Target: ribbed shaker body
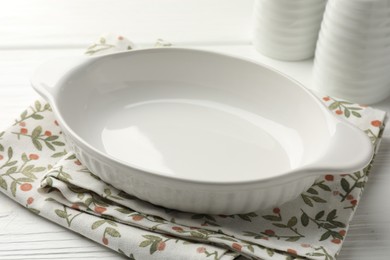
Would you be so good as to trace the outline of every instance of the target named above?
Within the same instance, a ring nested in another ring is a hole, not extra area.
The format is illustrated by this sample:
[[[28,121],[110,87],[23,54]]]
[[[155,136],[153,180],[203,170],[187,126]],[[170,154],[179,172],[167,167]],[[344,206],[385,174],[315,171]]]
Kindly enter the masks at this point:
[[[372,104],[384,99],[390,95],[390,0],[377,0],[373,1],[361,0],[329,0],[324,16],[316,50],[313,74],[313,88],[330,95],[365,104]]]
[[[256,49],[261,53],[269,57],[277,59],[290,61],[307,59],[313,56],[324,11],[326,4],[326,0],[256,0],[254,14],[254,28],[253,43]]]

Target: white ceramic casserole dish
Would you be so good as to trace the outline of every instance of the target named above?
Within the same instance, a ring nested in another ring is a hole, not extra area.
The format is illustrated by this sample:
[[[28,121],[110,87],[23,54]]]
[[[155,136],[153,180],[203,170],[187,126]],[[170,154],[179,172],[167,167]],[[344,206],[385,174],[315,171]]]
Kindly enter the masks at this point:
[[[162,48],[131,51],[90,58],[81,57],[61,59],[41,65],[32,79],[32,85],[51,105],[69,143],[82,163],[103,180],[128,193],[155,204],[174,209],[192,212],[216,214],[232,214],[249,212],[278,205],[296,197],[314,183],[317,177],[326,173],[343,173],[361,169],[369,163],[373,153],[370,141],[363,132],[331,114],[312,94],[299,84],[278,72],[254,62],[221,54],[197,50],[174,48]]]

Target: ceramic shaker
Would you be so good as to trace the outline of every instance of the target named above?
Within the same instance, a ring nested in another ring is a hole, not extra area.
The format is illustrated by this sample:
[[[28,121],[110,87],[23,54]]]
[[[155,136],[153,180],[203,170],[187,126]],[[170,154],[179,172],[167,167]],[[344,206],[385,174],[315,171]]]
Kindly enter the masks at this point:
[[[315,56],[313,75],[313,88],[323,93],[363,104],[371,104],[382,100],[390,95],[390,0],[329,0],[327,5],[322,24]]]
[[[259,52],[269,57],[281,60],[292,61],[307,59],[314,56],[314,52],[322,19],[326,4],[326,0],[256,0],[254,11],[254,26],[253,45]]]

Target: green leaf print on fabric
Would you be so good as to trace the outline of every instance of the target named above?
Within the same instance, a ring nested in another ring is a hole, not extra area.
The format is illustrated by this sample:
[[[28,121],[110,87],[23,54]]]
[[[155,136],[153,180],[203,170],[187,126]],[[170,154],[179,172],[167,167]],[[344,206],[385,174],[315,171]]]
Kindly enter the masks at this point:
[[[328,97],[323,97],[323,101],[327,102],[331,102],[328,105],[329,110],[333,111],[338,115],[344,115],[348,119],[351,115],[358,118],[361,118],[361,114],[359,111],[363,109],[362,107],[353,103],[345,101],[339,101],[333,98],[326,96]]]
[[[109,239],[110,237],[115,238],[120,238],[121,236],[121,234],[117,228],[117,224],[113,221],[105,219],[100,220],[96,221],[91,225],[91,229],[94,230],[101,229],[99,228],[105,226],[105,228],[103,230],[103,232],[101,240],[104,245],[108,245],[109,243]]]

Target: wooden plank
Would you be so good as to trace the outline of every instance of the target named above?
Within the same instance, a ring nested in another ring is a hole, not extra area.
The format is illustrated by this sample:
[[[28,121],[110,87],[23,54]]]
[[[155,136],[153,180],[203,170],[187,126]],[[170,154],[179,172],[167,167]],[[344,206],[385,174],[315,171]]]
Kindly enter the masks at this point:
[[[123,259],[123,257],[112,251],[81,236],[51,222],[30,212],[1,193],[0,196],[0,231],[0,259],[55,259],[95,259],[99,258],[108,259]]]
[[[128,35],[138,42],[152,42],[161,37],[172,41],[184,43],[213,42],[226,43],[230,42],[239,43],[248,43],[250,39],[251,19],[253,0],[199,0],[195,1],[189,0],[141,0],[118,0],[114,1],[106,0],[58,0],[54,1],[48,0],[14,0],[2,2],[0,21],[0,33],[1,37],[0,48],[6,48],[11,49],[20,48],[85,47],[99,35],[105,32],[118,32]]]

